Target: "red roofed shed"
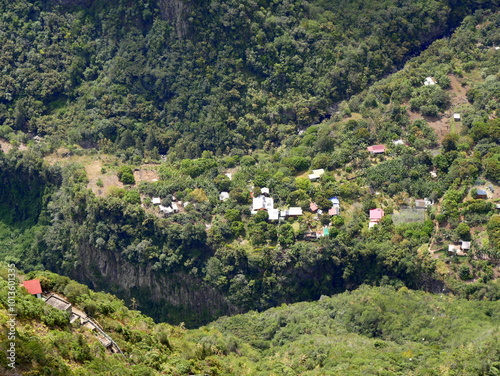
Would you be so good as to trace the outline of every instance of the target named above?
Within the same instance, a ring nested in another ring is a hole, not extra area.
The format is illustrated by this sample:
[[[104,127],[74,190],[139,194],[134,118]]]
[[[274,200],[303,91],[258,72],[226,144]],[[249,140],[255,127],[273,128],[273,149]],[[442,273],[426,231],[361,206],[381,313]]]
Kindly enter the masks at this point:
[[[383,145],[375,145],[367,147],[367,149],[370,153],[374,154],[385,153],[385,146]]]
[[[23,284],[24,286],[31,295],[35,295],[38,298],[42,297],[41,296],[42,290],[41,286],[40,281],[39,279],[36,279],[32,280],[24,281]]]

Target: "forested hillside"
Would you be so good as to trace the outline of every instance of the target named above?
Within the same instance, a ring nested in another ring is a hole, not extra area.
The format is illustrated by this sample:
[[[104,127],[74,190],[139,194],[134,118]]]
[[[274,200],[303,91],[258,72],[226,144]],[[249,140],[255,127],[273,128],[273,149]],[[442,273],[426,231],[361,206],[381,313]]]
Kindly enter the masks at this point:
[[[0,135],[23,142],[35,135],[48,136],[51,146],[65,142],[125,154],[130,160],[151,152],[170,153],[179,157],[200,157],[202,150],[211,150],[218,155],[240,149],[244,152],[254,149],[279,145],[289,134],[315,123],[336,111],[336,105],[402,65],[408,58],[417,54],[437,38],[447,35],[468,15],[481,8],[487,9],[497,5],[495,1],[462,1],[458,3],[443,0],[423,1],[278,1],[190,1],[186,0],[136,1],[65,1],[31,2],[27,0],[12,2],[3,0],[1,4],[0,39],[2,55]]]
[[[122,302],[109,294],[97,293],[67,278],[46,271],[17,276],[23,279],[39,278],[45,292],[62,294],[77,308],[89,315],[121,349],[122,353],[113,353],[99,342],[97,333],[80,324],[78,320],[69,325],[69,313],[54,308],[30,295],[20,286],[16,292],[16,370],[10,369],[4,356],[0,358],[0,372],[5,375],[15,374],[56,376],[89,375],[145,375],[177,375],[198,374],[219,376],[240,374],[249,376],[284,375],[496,375],[500,368],[500,349],[498,339],[499,302],[469,301],[446,295],[438,295],[388,287],[369,288],[365,286],[352,293],[344,293],[331,298],[322,297],[319,301],[286,305],[260,313],[255,312],[224,318],[196,330],[186,330],[183,325],[156,324],[138,311],[127,309]],[[0,271],[0,348],[4,354],[8,346],[7,268],[2,264]]]
[[[226,314],[266,309],[285,303],[313,300],[369,284],[454,293],[466,299],[499,299],[500,218],[498,214],[500,167],[498,106],[500,54],[499,14],[471,3],[463,7],[442,2],[351,2],[336,13],[332,2],[271,3],[167,2],[153,3],[49,2],[43,5],[21,1],[5,7],[2,20],[5,98],[1,105],[2,124],[0,162],[0,257],[27,271],[48,269],[70,276],[98,290],[111,291],[159,321],[199,326]],[[464,20],[450,38],[434,40],[445,35]],[[369,151],[374,145],[385,150],[377,154]],[[377,81],[397,68],[403,69]]]

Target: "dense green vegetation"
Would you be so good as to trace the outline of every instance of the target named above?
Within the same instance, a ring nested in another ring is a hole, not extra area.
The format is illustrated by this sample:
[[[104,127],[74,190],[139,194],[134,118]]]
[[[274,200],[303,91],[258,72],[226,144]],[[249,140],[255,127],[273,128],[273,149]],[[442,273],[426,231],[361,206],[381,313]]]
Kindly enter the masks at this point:
[[[0,155],[0,258],[29,273],[25,278],[40,278],[44,290],[56,291],[97,320],[126,354],[110,355],[87,329],[68,324],[67,317],[17,288],[17,366],[27,375],[372,375],[496,375],[500,373],[499,323],[500,203],[500,13],[496,13],[497,1],[295,1],[121,1],[70,0],[39,2],[24,0],[13,3],[0,0],[0,43],[2,47],[0,83],[0,147],[13,149]],[[270,211],[251,212],[252,198],[269,193],[276,209],[301,208],[303,214],[273,221]],[[6,271],[0,268],[0,347],[6,351]],[[379,208],[386,212],[380,222],[370,227],[369,210]],[[367,146],[383,144],[386,152],[372,155]],[[313,169],[325,169],[321,176],[309,178]],[[336,197],[340,211],[329,215]],[[125,307],[140,309],[151,318]],[[0,368],[8,366],[2,356]]]
[[[458,4],[443,0],[421,1],[297,1],[180,1],[176,7],[167,1],[52,1],[41,3],[25,0],[12,4],[5,0],[0,3],[2,18],[0,22],[3,72],[0,81],[3,88],[0,110],[1,122],[0,135],[16,141],[23,141],[35,134],[46,137],[51,145],[58,145],[61,141],[118,153],[131,160],[167,152],[180,157],[199,157],[203,150],[211,150],[218,155],[240,149],[245,151],[279,145],[289,134],[331,115],[339,101],[359,92],[418,53],[432,41],[449,33],[466,16],[481,8],[488,9],[499,5],[494,1],[462,1]],[[432,112],[445,105],[439,88],[428,88],[412,101],[412,106]],[[434,98],[424,98],[430,89]]]
[[[127,309],[122,302],[110,294],[97,293],[67,278],[47,272],[29,273],[26,278],[40,278],[43,289],[65,294],[69,301],[93,317],[120,347],[124,355],[110,353],[99,343],[95,334],[77,324],[68,324],[68,314],[56,310],[18,288],[17,293],[16,369],[27,375],[175,375],[198,374],[221,375],[422,375],[497,375],[500,366],[498,337],[499,302],[462,300],[450,295],[433,295],[404,288],[382,287],[372,288],[365,286],[357,290],[314,302],[285,305],[260,313],[255,312],[224,318],[195,330],[187,330],[181,325],[157,324],[137,311]],[[0,346],[3,353],[7,347],[6,270],[2,265],[0,284]],[[0,371],[7,372],[8,368],[5,358],[0,358]]]
[[[191,9],[191,19],[175,22],[146,8],[103,5],[84,9],[68,6],[39,9],[39,5],[22,1],[5,11],[2,28],[21,39],[28,38],[33,49],[2,57],[24,63],[26,69],[9,70],[17,89],[4,101],[2,133],[15,149],[1,156],[0,253],[26,271],[48,269],[72,276],[96,288],[115,292],[130,304],[132,297],[153,318],[196,327],[230,311],[262,310],[285,303],[315,299],[370,284],[440,291],[448,289],[465,298],[496,300],[500,293],[497,277],[500,246],[495,200],[475,199],[476,189],[498,184],[500,166],[498,105],[499,57],[498,13],[479,11],[469,16],[451,37],[434,42],[421,55],[408,61],[402,70],[376,82],[378,78],[465,17],[465,8],[449,7],[437,2],[403,4],[396,8],[384,3],[368,4],[352,2],[333,23],[330,5],[322,2],[301,4],[202,4]],[[182,288],[204,287],[228,299],[218,309],[194,312],[183,301],[169,306],[155,300],[145,286],[126,287],[106,280],[95,258],[106,264],[103,256],[159,277],[177,279]],[[27,85],[32,60],[52,52],[44,61],[72,64],[74,48],[87,57],[74,81],[65,76],[71,70],[62,65],[36,82],[55,85],[46,94]],[[266,212],[250,214],[251,194],[257,196],[268,186],[276,208],[302,207],[304,215],[273,223]],[[400,12],[418,26],[411,35],[385,29],[394,22],[390,12]],[[80,158],[103,164],[95,186],[108,191],[98,196]],[[416,221],[405,220],[416,199],[427,197],[434,202]],[[143,162],[154,163],[159,181],[135,179],[134,174]],[[309,208],[312,201],[324,212],[331,208],[331,196],[340,198],[340,216],[316,215]],[[368,230],[368,210],[380,207],[387,214],[375,228]],[[463,257],[447,253],[448,245],[462,240],[473,243]],[[177,202],[181,209],[165,217],[151,201],[160,196],[162,207]],[[157,98],[167,91],[155,88],[160,76],[179,91]],[[307,126],[324,115],[328,105],[343,98],[330,117],[315,125]],[[381,143],[387,146],[385,155],[370,155],[365,147]],[[110,173],[126,185],[122,188],[105,187],[104,182]],[[182,56],[203,67],[198,70],[179,63],[171,54]],[[326,169],[320,179],[312,183],[306,176],[311,169]],[[295,50],[302,61],[301,69],[288,67]],[[328,227],[328,235],[312,241],[307,236]],[[298,94],[307,100],[308,113],[300,112]],[[352,62],[362,55],[350,51],[358,47],[366,50],[365,61]],[[236,8],[248,16],[225,19]],[[14,147],[28,140],[28,151],[21,152]],[[428,76],[435,77],[436,85],[422,85]],[[244,26],[262,28],[262,34],[249,32]],[[103,162],[107,153],[115,153],[114,162]],[[455,111],[463,115],[459,123],[450,118]],[[227,201],[219,200],[220,191],[230,192]],[[244,53],[246,58],[239,62],[232,60]],[[60,144],[68,149],[52,153]],[[376,19],[381,29],[369,27]],[[54,59],[65,51],[67,59]],[[44,137],[29,140],[35,132]],[[40,107],[40,113],[25,113]],[[116,28],[119,18],[125,27]],[[391,142],[403,138],[403,145]]]

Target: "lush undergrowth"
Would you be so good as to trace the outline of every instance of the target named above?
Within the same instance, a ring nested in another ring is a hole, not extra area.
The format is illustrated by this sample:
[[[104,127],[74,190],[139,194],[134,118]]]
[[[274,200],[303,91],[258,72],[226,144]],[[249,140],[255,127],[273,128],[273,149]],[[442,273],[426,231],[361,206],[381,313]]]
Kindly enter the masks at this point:
[[[464,22],[450,38],[436,41],[420,56],[409,61],[404,68],[339,105],[338,112],[321,123],[307,128],[303,133],[288,132],[279,148],[271,144],[250,152],[235,147],[222,156],[205,149],[199,159],[179,159],[180,154],[170,153],[163,159],[153,153],[148,155],[158,179],[138,182],[144,154],[132,151],[114,159],[93,148],[86,150],[74,145],[50,155],[53,145],[51,137],[29,141],[27,152],[14,151],[0,156],[2,185],[1,198],[0,254],[26,270],[46,268],[79,278],[92,286],[115,292],[129,304],[133,296],[143,310],[161,321],[185,322],[188,327],[199,326],[228,311],[262,310],[285,303],[308,300],[353,289],[364,284],[442,291],[448,289],[465,298],[498,300],[499,222],[496,206],[500,167],[498,105],[500,42],[498,14],[480,10]],[[112,283],[102,274],[109,260],[117,270],[147,270],[150,275],[173,280],[188,292],[203,287],[226,300],[212,310],[188,310],[192,316],[183,318],[181,312],[199,298],[175,298],[169,309],[162,309],[162,302],[146,292],[152,283],[130,287],[124,275]],[[264,211],[252,216],[250,195],[258,195],[268,187],[276,208],[301,207],[304,215],[275,223]],[[183,202],[179,213],[163,216],[150,199],[160,196],[162,206]],[[310,210],[311,201],[325,212],[331,208],[333,195],[340,201],[340,216],[318,215]],[[386,214],[378,225],[369,230],[369,209],[382,208]],[[106,193],[97,194],[99,180],[111,176],[124,188],[108,187]],[[92,183],[83,165],[72,162],[82,155],[97,166]],[[415,200],[426,197],[433,203],[413,220]],[[448,246],[470,241],[470,250],[459,255],[448,254]],[[371,155],[365,147],[381,143],[387,147],[385,155]],[[313,182],[307,178],[312,169],[326,169],[325,175]],[[328,235],[312,241],[309,236],[328,227]],[[476,189],[487,189],[489,198],[476,198]],[[425,86],[426,77],[433,77],[437,84]],[[221,201],[218,194],[229,191],[229,199]],[[460,122],[453,119],[455,113],[462,115]],[[44,164],[43,157],[56,166]]]
[[[1,95],[0,136],[7,136],[16,142],[26,140],[25,134],[45,136],[55,145],[65,142],[117,153],[136,160],[141,156],[170,153],[182,157],[199,157],[203,150],[210,150],[219,155],[238,148],[244,151],[278,145],[290,134],[330,115],[339,101],[361,91],[423,49],[432,41],[451,32],[463,18],[478,9],[495,8],[495,1],[463,1],[455,5],[443,0],[423,1],[297,1],[181,1],[176,6],[164,1],[49,1],[42,4],[26,0],[14,3],[5,0],[0,3],[2,18],[0,22],[3,73],[0,77],[0,85],[5,88]]]
[[[176,375],[197,374],[220,375],[450,375],[497,375],[499,368],[499,302],[466,301],[446,294],[438,295],[390,287],[363,287],[354,292],[341,294],[315,302],[286,305],[260,313],[253,312],[226,318],[195,330],[186,330],[182,325],[156,324],[149,318],[124,306],[123,302],[108,294],[94,292],[70,279],[47,272],[30,273],[26,278],[40,277],[43,288],[63,294],[74,304],[92,316],[120,347],[125,355],[108,353],[89,330],[76,324],[69,326],[67,314],[47,306],[18,287],[16,302],[17,324],[16,329],[16,370],[26,375]],[[7,268],[1,268],[0,347],[4,353],[7,348]],[[5,357],[0,357],[0,367],[6,376],[10,374]]]

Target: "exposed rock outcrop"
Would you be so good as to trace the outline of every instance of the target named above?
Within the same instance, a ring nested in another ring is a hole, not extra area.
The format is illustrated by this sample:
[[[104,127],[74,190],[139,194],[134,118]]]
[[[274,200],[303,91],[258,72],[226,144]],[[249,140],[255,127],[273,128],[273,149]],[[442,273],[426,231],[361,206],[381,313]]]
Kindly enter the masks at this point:
[[[90,286],[94,289],[113,293],[129,303],[131,298],[135,298],[138,304],[137,309],[159,321],[164,321],[174,324],[183,322],[189,327],[203,325],[223,315],[234,314],[240,312],[221,293],[207,285],[200,279],[183,272],[168,273],[153,271],[151,265],[139,264],[135,265],[123,259],[121,255],[111,252],[100,251],[89,245],[80,247],[79,255],[80,265],[71,273],[71,277]]]
[[[187,35],[188,29],[187,19],[192,5],[189,0],[159,0],[158,4],[160,9],[161,18],[168,21],[175,27],[175,29],[179,38],[182,38]]]

